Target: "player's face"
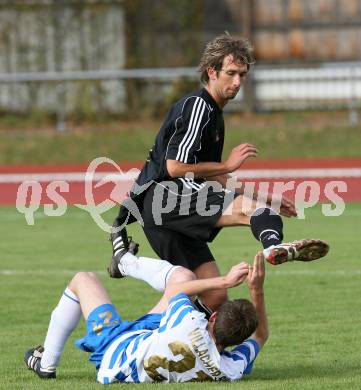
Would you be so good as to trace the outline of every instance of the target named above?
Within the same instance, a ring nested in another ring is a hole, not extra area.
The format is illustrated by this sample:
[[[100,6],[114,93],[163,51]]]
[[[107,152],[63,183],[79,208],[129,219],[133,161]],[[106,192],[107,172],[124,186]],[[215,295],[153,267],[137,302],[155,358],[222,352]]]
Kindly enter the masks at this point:
[[[244,82],[248,72],[247,65],[239,62],[235,62],[232,55],[229,55],[224,58],[222,68],[221,70],[212,74],[210,78],[210,82],[219,99],[225,103],[229,100],[234,98],[236,96]]]

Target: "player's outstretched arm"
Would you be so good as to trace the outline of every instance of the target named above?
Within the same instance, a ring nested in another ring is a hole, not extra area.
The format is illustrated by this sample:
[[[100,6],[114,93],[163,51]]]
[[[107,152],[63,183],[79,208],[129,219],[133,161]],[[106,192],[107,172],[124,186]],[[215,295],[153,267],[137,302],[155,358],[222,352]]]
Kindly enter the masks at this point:
[[[224,289],[228,289],[236,286],[240,284],[246,280],[248,274],[249,268],[249,263],[241,262],[240,264],[233,266],[227,275],[213,278],[205,279],[200,279],[183,282],[178,283],[168,284],[165,290],[165,296],[169,299],[175,295],[182,292],[189,296],[191,296],[205,292],[211,290]]]
[[[251,337],[256,340],[260,347],[264,345],[268,338],[269,334],[268,323],[265,304],[263,284],[264,284],[265,272],[264,256],[262,252],[258,252],[255,257],[253,265],[250,269],[247,279],[247,282],[249,289],[252,302],[256,310],[258,317],[258,325],[255,332]]]
[[[244,162],[248,158],[257,156],[258,152],[257,148],[251,144],[241,144],[233,148],[227,160],[220,162],[203,162],[194,164],[190,164],[171,159],[167,159],[166,165],[169,175],[173,178],[186,176],[186,174],[193,173],[195,177],[207,177],[223,175],[233,172],[239,168]]]
[[[189,164],[185,163],[175,160],[168,159],[166,163],[167,170],[170,177],[175,178],[180,177],[184,177],[188,174],[192,173],[196,178],[202,178],[210,176],[218,175],[222,175],[228,172],[226,165],[224,163],[212,162],[203,162],[195,164]]]

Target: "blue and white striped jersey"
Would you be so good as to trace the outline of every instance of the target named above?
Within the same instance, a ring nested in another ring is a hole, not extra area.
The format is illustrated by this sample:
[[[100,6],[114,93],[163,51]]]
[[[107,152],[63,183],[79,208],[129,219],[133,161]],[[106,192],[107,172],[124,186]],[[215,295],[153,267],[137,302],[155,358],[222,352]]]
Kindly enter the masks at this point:
[[[236,347],[232,351],[219,353],[213,340],[207,330],[207,321],[203,313],[197,311],[186,294],[178,294],[170,300],[167,310],[163,313],[158,328],[154,330],[143,330],[123,333],[112,342],[105,352],[98,373],[98,381],[105,384],[117,381],[126,382],[180,382],[214,380],[236,380],[241,378],[244,373],[250,372],[254,360],[260,350],[255,340],[249,340]],[[128,338],[132,338],[130,344]]]

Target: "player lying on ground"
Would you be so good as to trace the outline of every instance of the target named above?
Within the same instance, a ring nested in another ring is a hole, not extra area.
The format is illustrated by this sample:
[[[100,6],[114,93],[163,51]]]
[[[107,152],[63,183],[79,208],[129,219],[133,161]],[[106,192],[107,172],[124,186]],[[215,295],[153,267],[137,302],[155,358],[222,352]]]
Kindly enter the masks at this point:
[[[98,382],[108,384],[116,381],[125,382],[180,382],[210,380],[236,380],[241,378],[243,374],[250,373],[255,357],[268,338],[268,326],[265,308],[263,287],[265,271],[263,254],[260,252],[255,256],[253,266],[243,262],[231,268],[227,275],[209,279],[195,280],[195,274],[183,267],[175,266],[163,260],[145,259],[148,266],[146,281],[158,289],[165,289],[164,294],[158,303],[148,314],[133,322],[122,321],[103,286],[94,273],[83,272],[76,274],[69,284],[52,314],[44,346],[30,349],[25,355],[25,362],[29,369],[34,371],[42,378],[55,378],[57,366],[66,341],[79,322],[82,312],[87,324],[87,336],[75,342],[77,346],[84,350],[92,353],[90,359],[96,366]],[[193,295],[214,289],[227,289],[236,286],[247,280],[252,302],[242,299],[227,302],[207,321],[204,315],[195,309],[190,299]],[[123,257],[121,266],[138,268],[140,260],[128,251]],[[226,351],[225,347],[238,345],[230,351]]]

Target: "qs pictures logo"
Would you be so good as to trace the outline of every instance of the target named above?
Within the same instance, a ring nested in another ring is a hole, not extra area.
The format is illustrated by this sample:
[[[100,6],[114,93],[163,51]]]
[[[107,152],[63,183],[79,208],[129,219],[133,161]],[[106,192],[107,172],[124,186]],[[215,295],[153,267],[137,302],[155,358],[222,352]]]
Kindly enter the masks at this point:
[[[16,200],[16,207],[19,212],[23,214],[28,225],[34,225],[37,211],[43,206],[45,215],[51,217],[58,217],[62,216],[66,213],[72,189],[72,185],[75,181],[78,185],[77,190],[79,193],[79,183],[81,186],[81,190],[84,203],[76,203],[75,206],[89,213],[92,218],[96,223],[98,227],[107,232],[110,232],[112,228],[103,218],[103,214],[119,204],[126,197],[130,187],[133,182],[139,174],[139,170],[134,168],[128,171],[124,172],[120,169],[119,165],[109,158],[105,157],[100,157],[93,160],[89,165],[85,173],[47,174],[44,180],[27,180],[22,182],[18,187]],[[131,213],[137,217],[140,216],[138,209],[134,202],[127,200],[127,207]],[[46,197],[49,203],[41,202]],[[54,180],[48,180],[52,178],[57,178]]]

